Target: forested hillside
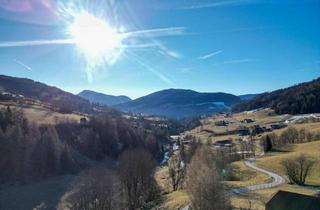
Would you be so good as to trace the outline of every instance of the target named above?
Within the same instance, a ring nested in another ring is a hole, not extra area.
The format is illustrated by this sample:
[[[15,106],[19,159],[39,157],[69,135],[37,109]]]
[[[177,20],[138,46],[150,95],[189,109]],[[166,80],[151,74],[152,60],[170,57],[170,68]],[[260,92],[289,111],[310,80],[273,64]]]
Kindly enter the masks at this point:
[[[265,108],[269,107],[275,110],[279,114],[295,114],[316,113],[320,112],[320,78],[309,82],[303,83],[284,89],[282,89],[268,93],[263,93],[248,101],[244,101],[240,103],[233,107],[233,111],[237,112],[256,109],[261,108]]]
[[[150,115],[157,115],[164,116],[172,118],[183,118],[202,115],[215,113],[225,111],[229,111],[230,107],[241,100],[239,97],[231,94],[223,93],[200,93],[192,90],[178,89],[168,89],[153,93],[125,103],[113,106],[121,110],[136,113],[142,113]]]
[[[30,79],[12,77],[8,76],[0,75],[0,91],[9,92],[13,94],[22,95],[25,97],[34,99],[51,104],[61,112],[69,112],[74,111],[89,112],[91,109],[90,103],[89,101],[78,96],[64,91],[58,88],[46,85],[46,84],[34,81]]]
[[[88,122],[80,124],[78,123],[68,123],[52,125],[38,125],[29,123],[21,111],[12,109],[8,107],[0,110],[0,183],[17,182],[25,182],[63,174],[74,173],[106,158],[116,160],[123,151],[130,148],[143,148],[149,151],[157,159],[161,158],[160,146],[151,131],[138,127],[135,128],[127,123],[124,119],[118,118],[112,118],[107,116],[91,118]]]

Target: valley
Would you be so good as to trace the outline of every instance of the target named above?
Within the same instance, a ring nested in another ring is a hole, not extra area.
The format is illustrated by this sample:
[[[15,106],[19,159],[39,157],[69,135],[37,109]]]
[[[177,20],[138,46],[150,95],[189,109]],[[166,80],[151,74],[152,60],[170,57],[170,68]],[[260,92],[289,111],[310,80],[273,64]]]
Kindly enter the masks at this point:
[[[0,0],[0,210],[320,210],[320,0],[75,0]]]
[[[219,176],[221,186],[230,200],[231,208],[264,210],[265,205],[275,193],[281,190],[309,195],[316,195],[320,189],[320,175],[318,171],[320,167],[320,115],[316,113],[300,114],[279,114],[270,108],[258,108],[253,110],[238,112],[230,112],[230,108],[224,111],[181,119],[172,119],[156,114],[123,112],[115,109],[118,105],[112,107],[97,103],[92,103],[85,113],[76,107],[68,111],[59,109],[59,105],[42,100],[36,95],[25,97],[16,89],[12,93],[7,87],[1,96],[0,107],[3,116],[0,121],[4,127],[3,142],[10,151],[20,150],[25,156],[6,156],[8,161],[20,162],[22,158],[27,158],[30,165],[20,166],[15,164],[11,171],[17,170],[21,173],[9,178],[3,173],[0,194],[0,204],[6,209],[18,210],[22,207],[11,198],[21,199],[25,206],[59,210],[72,201],[67,195],[81,177],[88,173],[97,176],[100,170],[110,170],[111,175],[106,175],[118,180],[120,170],[117,166],[127,152],[143,149],[143,154],[150,154],[152,158],[149,176],[157,190],[156,199],[145,205],[151,205],[151,209],[159,208],[172,210],[190,207],[192,202],[188,186],[189,167],[198,167],[198,164],[192,166],[195,156],[206,154],[210,164],[215,165],[216,175],[207,176]],[[302,154],[311,158],[314,163],[303,186],[291,183],[283,165],[283,161],[297,157]],[[9,129],[21,129],[31,129],[36,129],[33,135],[21,134],[21,143],[36,141],[24,149],[6,143],[14,134]],[[48,165],[41,165],[42,169],[36,173],[31,173],[27,168],[34,168],[36,172],[40,166],[33,153],[38,150],[49,151],[47,155],[43,154],[44,160],[53,162]],[[190,102],[194,103],[194,97],[182,96],[184,107]],[[203,98],[201,105],[221,104],[219,102],[203,102]],[[140,153],[132,153],[130,158],[151,158],[135,156]],[[174,94],[165,101],[177,100]],[[30,189],[40,193],[27,195]],[[48,141],[38,149],[41,141]],[[12,167],[3,161],[3,167]],[[56,168],[49,168],[54,161]],[[153,107],[159,103],[154,101]],[[60,162],[63,158],[68,162]],[[172,112],[176,109],[171,106]],[[23,119],[27,120],[26,125]],[[51,91],[50,86],[47,91]],[[11,116],[11,120],[6,117]]]

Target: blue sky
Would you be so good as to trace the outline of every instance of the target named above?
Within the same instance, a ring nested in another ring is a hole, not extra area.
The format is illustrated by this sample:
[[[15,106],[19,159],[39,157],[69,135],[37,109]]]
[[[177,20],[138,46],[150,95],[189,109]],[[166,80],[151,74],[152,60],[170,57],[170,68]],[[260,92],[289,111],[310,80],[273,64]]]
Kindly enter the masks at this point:
[[[130,44],[146,44],[146,47],[136,48],[124,48],[114,62],[107,62],[96,66],[90,80],[87,71],[88,61],[75,44],[65,44],[35,45],[3,47],[7,44],[22,41],[61,40],[70,38],[66,33],[66,27],[69,20],[65,17],[71,1],[36,0],[12,0],[0,4],[0,74],[29,78],[55,86],[74,93],[87,89],[115,95],[127,95],[134,98],[162,89],[173,88],[192,89],[203,92],[226,92],[236,94],[256,93],[278,89],[320,77],[320,0],[218,0],[214,1],[184,0],[128,0],[80,1],[76,7],[98,16],[103,16],[103,19],[119,31],[132,32],[144,32],[143,36],[129,40]],[[150,34],[145,30],[153,30]]]

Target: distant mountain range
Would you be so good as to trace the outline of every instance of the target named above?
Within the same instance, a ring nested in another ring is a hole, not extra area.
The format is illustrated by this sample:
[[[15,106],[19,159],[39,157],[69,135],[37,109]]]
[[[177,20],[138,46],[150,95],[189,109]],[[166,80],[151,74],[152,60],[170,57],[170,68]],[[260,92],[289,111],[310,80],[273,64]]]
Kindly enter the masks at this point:
[[[127,102],[132,100],[129,97],[125,96],[117,96],[109,95],[88,90],[85,90],[81,92],[77,95],[79,96],[90,101],[91,103],[95,103],[104,105],[111,106]]]
[[[262,108],[271,108],[280,114],[292,114],[315,113],[320,112],[320,78],[287,88],[261,94],[250,94],[237,96],[225,93],[202,93],[191,90],[179,89],[169,89],[160,91],[132,100],[126,96],[113,96],[86,90],[76,95],[64,91],[58,88],[28,79],[0,75],[0,92],[4,93],[7,92],[42,101],[51,104],[56,108],[62,112],[76,111],[90,113],[93,109],[92,102],[110,106],[119,110],[127,112],[164,116],[174,118],[182,118],[228,111],[233,111],[237,112]]]
[[[243,111],[256,109],[261,108],[271,108],[275,110],[279,114],[295,114],[316,113],[320,113],[320,78],[319,78],[312,81],[303,83],[287,88],[261,94],[258,95],[252,99],[247,101],[244,101],[234,106],[233,111],[239,112]]]
[[[192,90],[178,89],[168,89],[153,93],[125,103],[113,106],[123,111],[137,113],[142,113],[150,115],[160,115],[175,118],[181,118],[195,116],[200,115],[217,113],[218,112],[229,111],[231,106],[235,104],[240,102],[240,97],[231,94],[223,93],[200,93]]]
[[[59,111],[66,112],[75,111],[86,112],[90,112],[91,108],[92,108],[89,101],[78,96],[62,90],[58,88],[46,85],[46,84],[34,81],[30,79],[13,77],[8,76],[0,75],[0,92],[8,92],[14,94],[21,95],[25,97],[37,100],[48,103],[56,107]]]

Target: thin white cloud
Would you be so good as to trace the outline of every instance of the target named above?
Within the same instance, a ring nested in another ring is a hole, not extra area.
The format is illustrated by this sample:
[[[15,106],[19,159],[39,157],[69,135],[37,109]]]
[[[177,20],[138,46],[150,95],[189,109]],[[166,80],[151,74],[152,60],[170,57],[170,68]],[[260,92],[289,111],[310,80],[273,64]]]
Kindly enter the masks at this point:
[[[0,42],[0,48],[15,47],[35,46],[46,45],[62,45],[75,44],[75,41],[71,39],[61,39],[57,40],[41,40],[23,41],[14,41],[4,42]],[[157,46],[153,43],[146,43],[142,44],[124,44],[119,47],[121,48],[148,48]]]
[[[175,51],[167,49],[162,49],[158,51],[160,54],[176,59],[181,59],[182,57],[183,56],[179,53]]]
[[[22,41],[14,41],[0,42],[0,47],[19,47],[30,46],[47,45],[65,44],[74,44],[74,41],[71,39],[58,39],[56,40],[40,40]]]
[[[16,59],[13,59],[13,63],[14,62],[19,65],[30,71],[32,71],[32,68],[20,61]]]
[[[178,52],[174,50],[170,49],[164,45],[164,44],[159,41],[155,39],[152,39],[153,43],[157,46],[159,50],[158,51],[159,53],[170,58],[176,59],[180,59],[184,56]]]
[[[172,27],[170,28],[164,28],[152,29],[144,30],[129,32],[121,34],[122,35],[128,38],[143,37],[154,37],[171,36],[175,36],[187,34],[185,32],[185,27]],[[75,41],[72,39],[56,39],[54,40],[36,40],[14,41],[6,41],[0,42],[0,48],[13,47],[37,46],[44,45],[56,45],[75,44]],[[133,48],[139,48],[150,47],[150,44],[144,44],[140,45],[124,45],[119,47],[128,48],[126,47]]]
[[[191,6],[183,7],[182,9],[188,10],[191,9],[195,9],[212,8],[216,7],[233,6],[237,6],[242,5],[253,4],[261,2],[261,0],[219,0],[221,1],[216,1],[208,3],[205,3],[195,4]]]
[[[223,62],[223,64],[230,64],[245,63],[254,62],[258,60],[255,59],[248,58],[246,59],[242,59],[228,60]]]
[[[203,60],[210,58],[223,52],[223,50],[219,50],[214,52],[198,57],[198,59]]]
[[[142,37],[149,36],[153,37],[170,36],[174,36],[185,35],[186,33],[186,28],[184,27],[171,27],[167,28],[161,28],[142,30],[129,32],[123,33],[124,36],[133,37]]]
[[[149,65],[140,58],[139,56],[134,54],[130,54],[130,57],[133,57],[136,62],[141,65],[145,69],[153,74],[160,79],[160,80],[169,85],[175,85],[173,81],[172,81],[166,76],[158,71],[154,68]]]

